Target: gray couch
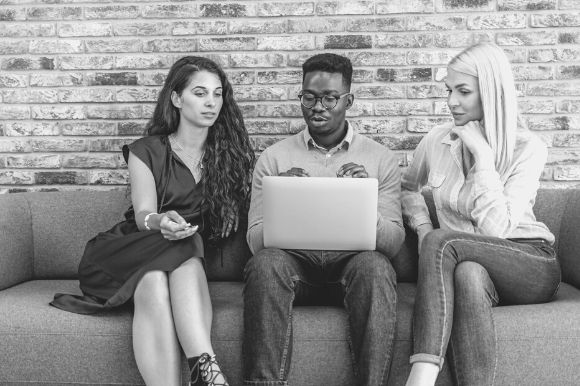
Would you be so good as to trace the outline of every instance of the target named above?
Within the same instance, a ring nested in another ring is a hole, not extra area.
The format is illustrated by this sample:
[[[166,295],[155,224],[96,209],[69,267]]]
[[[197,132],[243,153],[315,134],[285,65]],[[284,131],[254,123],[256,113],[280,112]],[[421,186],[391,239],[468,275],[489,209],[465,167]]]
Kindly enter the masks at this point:
[[[86,240],[118,221],[128,204],[124,191],[107,192],[75,192],[19,193],[0,196],[0,385],[137,385],[142,383],[133,358],[131,340],[131,307],[96,316],[78,315],[61,311],[48,305],[55,292],[79,293],[76,271]],[[539,191],[536,209],[537,217],[546,223],[556,235],[564,280],[554,301],[547,304],[495,308],[494,314],[498,335],[499,358],[497,385],[580,385],[580,190],[553,190]],[[347,327],[344,309],[333,307],[296,307],[294,316],[295,342],[290,382],[296,386],[354,385],[345,334]],[[241,271],[249,255],[242,233],[222,249],[224,264],[222,268],[216,249],[208,250],[208,273],[214,310],[213,343],[232,385],[241,385],[242,295]],[[413,235],[409,235],[401,253],[393,261],[399,275],[397,331],[389,385],[403,385],[409,370],[408,360],[412,342],[411,321],[415,290],[416,260]],[[445,367],[438,385],[451,385],[449,370]],[[183,361],[184,374],[187,366]]]

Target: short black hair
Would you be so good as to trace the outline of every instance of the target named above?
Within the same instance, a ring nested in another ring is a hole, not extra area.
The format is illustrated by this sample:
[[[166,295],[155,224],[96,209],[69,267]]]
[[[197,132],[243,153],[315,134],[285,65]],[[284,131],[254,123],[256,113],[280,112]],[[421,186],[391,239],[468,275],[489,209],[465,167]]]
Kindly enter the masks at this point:
[[[312,72],[319,71],[331,73],[342,73],[343,81],[349,91],[351,85],[353,68],[350,60],[346,57],[331,53],[321,53],[323,54],[318,54],[311,57],[304,62],[302,66],[303,70],[303,82],[307,73]]]

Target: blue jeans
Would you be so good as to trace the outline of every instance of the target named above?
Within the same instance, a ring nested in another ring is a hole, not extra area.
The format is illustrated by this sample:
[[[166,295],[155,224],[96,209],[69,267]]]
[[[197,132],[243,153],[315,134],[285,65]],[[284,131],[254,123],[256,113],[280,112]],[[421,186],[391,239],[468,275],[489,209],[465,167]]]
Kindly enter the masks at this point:
[[[450,365],[457,385],[494,385],[497,360],[496,336],[492,308],[498,305],[531,304],[550,301],[557,291],[561,278],[560,267],[553,247],[541,239],[523,239],[515,241],[466,233],[438,229],[426,234],[420,251],[418,283],[413,324],[414,342],[414,353],[411,357],[411,363],[420,361],[433,363],[442,366],[449,342]]]
[[[358,385],[386,385],[391,359],[396,319],[396,276],[389,260],[379,252],[371,251],[360,252],[263,249],[251,258],[245,267],[244,308],[244,332],[243,357],[245,385],[287,385],[292,352],[292,305],[343,305],[348,313],[349,327],[349,343],[355,376]]]

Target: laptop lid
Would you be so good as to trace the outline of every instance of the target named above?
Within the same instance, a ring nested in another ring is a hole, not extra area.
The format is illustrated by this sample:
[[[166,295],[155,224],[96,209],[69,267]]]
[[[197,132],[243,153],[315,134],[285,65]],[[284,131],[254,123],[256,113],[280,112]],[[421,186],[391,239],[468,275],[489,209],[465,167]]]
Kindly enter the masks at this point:
[[[378,181],[373,178],[296,177],[265,176],[263,180],[263,234],[265,247],[285,249],[344,250],[374,250],[376,245],[377,204],[378,198]]]

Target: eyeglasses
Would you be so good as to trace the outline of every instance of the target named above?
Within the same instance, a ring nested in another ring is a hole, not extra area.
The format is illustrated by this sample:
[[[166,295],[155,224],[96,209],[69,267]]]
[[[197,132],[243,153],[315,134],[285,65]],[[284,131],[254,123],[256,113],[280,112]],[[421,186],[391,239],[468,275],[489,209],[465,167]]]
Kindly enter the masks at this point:
[[[327,110],[330,110],[337,106],[339,100],[344,97],[352,93],[346,93],[338,96],[326,95],[318,97],[311,93],[307,92],[301,92],[298,96],[302,105],[309,109],[313,109],[316,105],[319,100],[324,108]]]

